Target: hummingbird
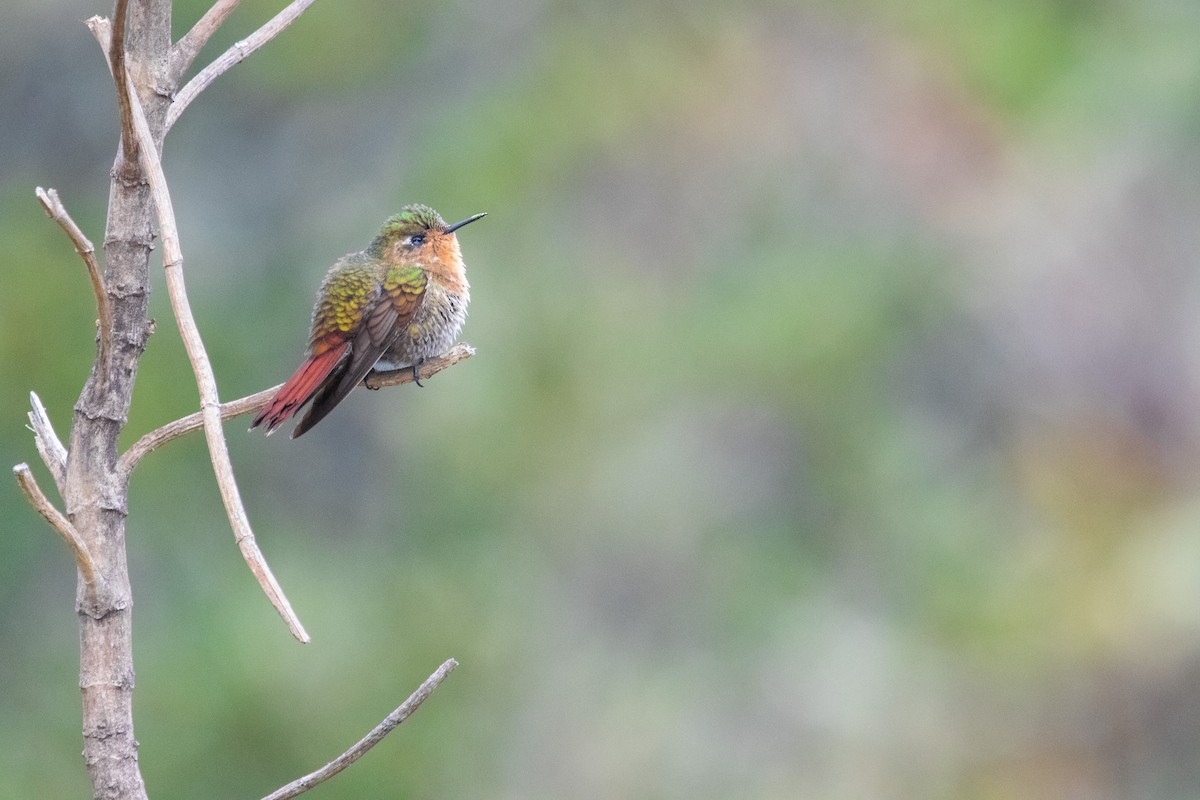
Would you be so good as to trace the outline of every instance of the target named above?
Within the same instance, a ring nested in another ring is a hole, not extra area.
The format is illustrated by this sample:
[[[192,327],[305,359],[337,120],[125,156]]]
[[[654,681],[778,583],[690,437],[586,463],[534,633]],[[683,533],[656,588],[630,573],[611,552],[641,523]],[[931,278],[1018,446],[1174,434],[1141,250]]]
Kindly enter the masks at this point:
[[[466,319],[470,291],[455,231],[485,216],[482,212],[449,226],[433,208],[413,203],[386,220],[366,249],[343,256],[330,268],[321,285],[313,311],[309,342],[303,363],[255,417],[251,429],[263,424],[268,435],[311,400],[311,405],[290,436],[295,439],[318,423],[373,371],[412,368],[414,381],[420,386],[420,366],[426,359],[440,355],[453,345]]]

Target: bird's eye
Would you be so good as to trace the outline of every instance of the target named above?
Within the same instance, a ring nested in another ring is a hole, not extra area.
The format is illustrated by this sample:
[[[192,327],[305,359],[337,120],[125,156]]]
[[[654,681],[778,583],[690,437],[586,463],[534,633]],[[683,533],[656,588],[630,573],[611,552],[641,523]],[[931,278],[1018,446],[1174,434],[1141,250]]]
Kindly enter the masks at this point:
[[[414,234],[407,237],[406,242],[410,247],[416,248],[421,246],[424,244],[425,238],[425,234]]]

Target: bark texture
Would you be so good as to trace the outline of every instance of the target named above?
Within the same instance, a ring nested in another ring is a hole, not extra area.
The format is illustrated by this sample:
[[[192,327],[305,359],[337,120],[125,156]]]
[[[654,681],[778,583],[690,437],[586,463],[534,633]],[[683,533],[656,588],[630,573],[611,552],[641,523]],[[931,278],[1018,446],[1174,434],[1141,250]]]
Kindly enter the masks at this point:
[[[132,605],[125,546],[127,475],[117,468],[118,438],[127,419],[138,365],[149,335],[149,267],[152,248],[154,210],[151,195],[135,158],[127,158],[122,146],[114,162],[104,243],[106,285],[113,311],[112,352],[105,375],[98,359],[75,407],[63,491],[67,514],[92,554],[98,572],[105,577],[109,590],[91,600],[81,579],[77,594],[81,657],[80,680],[83,708],[84,757],[97,800],[134,800],[147,797],[137,761],[132,712],[134,680],[131,619]],[[170,46],[170,3],[165,0],[134,0],[129,3],[124,53],[160,147],[171,87],[162,84]]]

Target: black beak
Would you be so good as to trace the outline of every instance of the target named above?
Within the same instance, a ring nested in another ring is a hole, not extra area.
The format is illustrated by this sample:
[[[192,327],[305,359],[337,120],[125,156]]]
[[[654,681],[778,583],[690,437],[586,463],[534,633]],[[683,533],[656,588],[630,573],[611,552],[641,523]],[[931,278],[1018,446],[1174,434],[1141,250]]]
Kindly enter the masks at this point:
[[[462,227],[483,217],[486,216],[486,211],[472,216],[466,219],[448,226],[443,232],[447,234],[451,233]]]

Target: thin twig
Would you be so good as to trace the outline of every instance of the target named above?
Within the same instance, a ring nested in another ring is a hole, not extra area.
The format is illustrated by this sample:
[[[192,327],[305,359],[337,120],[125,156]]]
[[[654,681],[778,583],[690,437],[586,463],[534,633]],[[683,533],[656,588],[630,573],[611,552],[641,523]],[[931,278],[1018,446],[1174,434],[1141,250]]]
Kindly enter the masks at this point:
[[[421,364],[420,374],[423,379],[432,376],[445,369],[474,355],[476,350],[468,344],[460,342],[442,355],[425,361]],[[364,385],[370,389],[378,389],[413,382],[414,378],[411,368],[403,368],[396,370],[370,373],[364,381]]]
[[[129,475],[142,458],[159,447],[174,439],[203,427],[203,413],[196,412],[166,424],[140,437],[118,460],[117,469],[125,475]],[[282,384],[246,397],[220,404],[220,414],[223,421],[261,409],[283,385]]]
[[[309,790],[339,773],[377,744],[389,733],[406,720],[424,702],[443,680],[459,664],[453,659],[449,659],[438,668],[405,702],[391,713],[359,742],[323,767],[284,786],[267,796],[262,800],[289,800]]]
[[[30,400],[32,409],[28,414],[31,426],[35,436],[35,444],[43,461],[52,474],[61,492],[65,480],[68,452],[54,430],[45,407],[36,393],[30,392]]]
[[[130,474],[142,458],[167,442],[203,427],[203,415],[197,412],[166,424],[140,437],[118,460],[117,468],[126,475]],[[220,404],[221,419],[226,420],[259,410],[272,398],[282,385],[276,386],[242,398]],[[421,375],[424,380],[473,355],[475,351],[470,345],[461,342],[441,356],[427,360],[421,367]],[[413,382],[411,368],[371,374],[364,383],[370,388],[375,389]]]
[[[115,76],[117,98],[120,117],[120,132],[125,164],[131,170],[138,160],[138,145],[133,129],[131,96],[134,91],[131,86],[123,77],[126,73],[124,40],[125,36],[128,0],[116,0],[111,32],[112,42],[107,52],[111,74]]]
[[[85,585],[89,599],[94,602],[97,590],[98,579],[93,558],[86,544],[67,517],[54,506],[45,495],[36,481],[27,463],[20,463],[13,468],[18,484],[32,506],[64,539],[71,551]]]
[[[198,54],[220,26],[239,4],[241,0],[218,0],[173,47],[171,52],[169,69],[174,85],[178,81],[191,65]]]
[[[62,228],[74,245],[76,251],[81,257],[88,271],[96,301],[99,321],[98,370],[99,379],[103,382],[107,380],[109,363],[112,331],[112,317],[111,302],[107,292],[104,280],[96,258],[94,246],[67,212],[56,190],[52,188],[47,190],[37,186],[35,193],[47,215]]]
[[[165,130],[169,130],[189,104],[218,77],[275,37],[299,17],[316,0],[294,0],[274,17],[249,36],[237,42],[189,81],[176,95],[166,117]]]
[[[294,637],[305,644],[310,640],[259,549],[238,491],[221,422],[220,403],[211,366],[188,302],[183,274],[183,258],[169,190],[149,125],[136,94],[130,87],[132,117],[139,145],[141,163],[156,205],[169,298],[198,385],[203,425],[216,480],[240,551],[250,570],[273,605],[287,623]],[[95,17],[88,21],[102,47],[106,43],[102,21]],[[127,74],[125,80],[132,83]]]

